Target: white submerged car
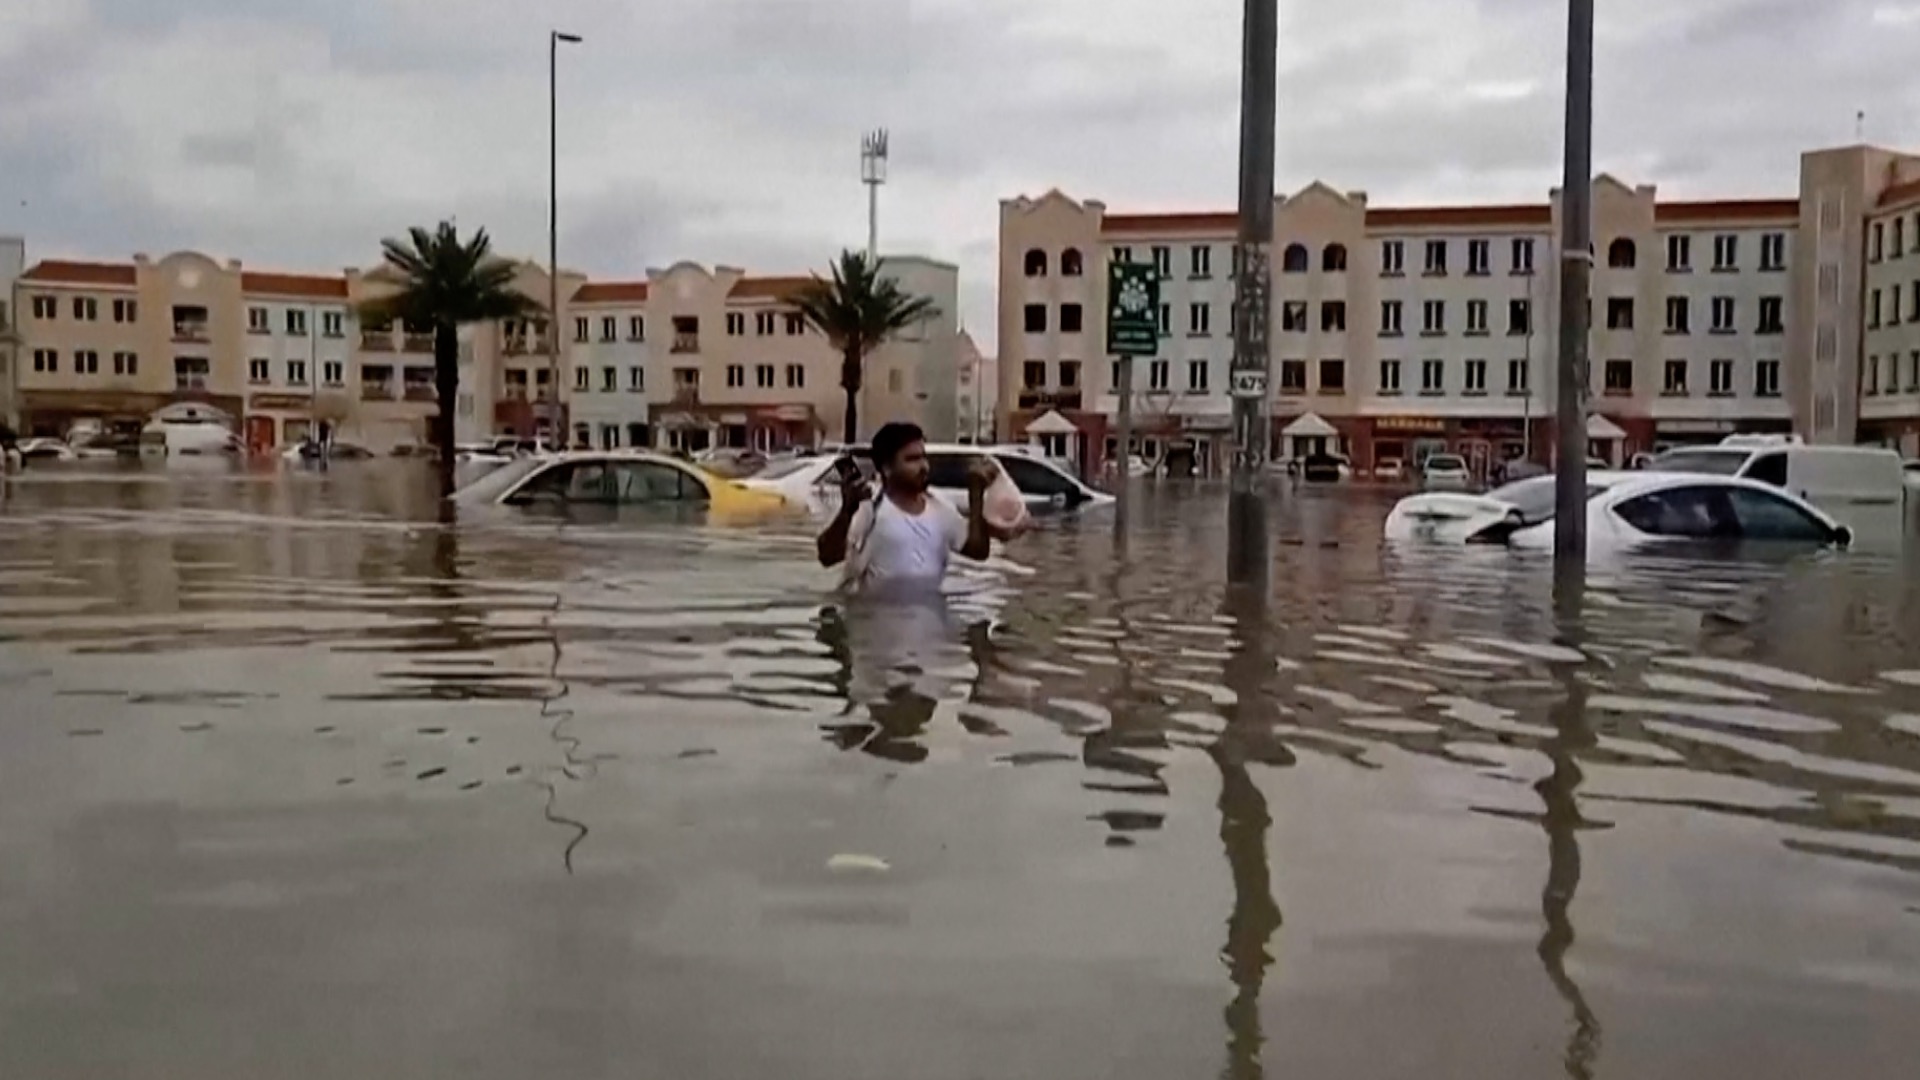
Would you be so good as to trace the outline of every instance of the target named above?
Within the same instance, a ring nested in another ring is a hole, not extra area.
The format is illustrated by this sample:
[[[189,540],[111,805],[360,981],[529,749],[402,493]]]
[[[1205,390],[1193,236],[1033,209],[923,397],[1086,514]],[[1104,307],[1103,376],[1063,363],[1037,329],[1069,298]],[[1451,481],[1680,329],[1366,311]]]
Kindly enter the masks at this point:
[[[966,479],[970,461],[983,456],[995,462],[1020,491],[1031,512],[1110,504],[1114,496],[1090,487],[1052,461],[1038,455],[1006,447],[930,444],[927,448],[932,489],[963,510],[969,501]],[[776,461],[758,474],[738,481],[746,488],[776,493],[820,512],[832,510],[838,504],[839,486],[832,469],[838,453],[824,453],[814,456]],[[867,446],[858,446],[849,451],[860,464],[864,473],[871,475]]]
[[[1586,504],[1589,553],[1596,554],[1670,542],[1773,542],[1845,547],[1853,541],[1851,530],[1803,500],[1766,483],[1735,477],[1672,473],[1597,471],[1587,474]],[[1390,542],[1425,542],[1447,544],[1504,544],[1515,548],[1548,549],[1552,548],[1556,477],[1549,475],[1518,481],[1482,495],[1459,493],[1424,493],[1403,498],[1388,515],[1383,535]]]

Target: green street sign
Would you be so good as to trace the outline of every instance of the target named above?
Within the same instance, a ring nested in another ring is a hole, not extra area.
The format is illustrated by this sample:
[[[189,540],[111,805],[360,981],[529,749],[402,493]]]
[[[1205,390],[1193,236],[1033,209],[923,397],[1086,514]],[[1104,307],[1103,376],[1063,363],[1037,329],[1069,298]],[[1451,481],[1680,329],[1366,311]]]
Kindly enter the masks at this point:
[[[1109,264],[1106,333],[1108,355],[1150,357],[1159,352],[1159,276],[1153,264],[1114,261]]]

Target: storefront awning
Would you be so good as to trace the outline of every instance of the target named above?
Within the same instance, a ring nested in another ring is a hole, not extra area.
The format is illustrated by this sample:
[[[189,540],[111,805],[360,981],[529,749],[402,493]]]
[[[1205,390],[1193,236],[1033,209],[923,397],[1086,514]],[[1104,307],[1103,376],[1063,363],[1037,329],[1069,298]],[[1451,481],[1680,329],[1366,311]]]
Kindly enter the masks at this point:
[[[1339,435],[1338,429],[1316,414],[1310,412],[1299,417],[1282,429],[1281,435],[1291,438],[1333,438]]]
[[[1027,425],[1025,431],[1031,435],[1070,435],[1078,432],[1079,428],[1056,410],[1051,409]]]
[[[1588,417],[1586,424],[1587,437],[1592,440],[1607,441],[1620,440],[1626,438],[1626,431],[1601,414],[1594,414]]]

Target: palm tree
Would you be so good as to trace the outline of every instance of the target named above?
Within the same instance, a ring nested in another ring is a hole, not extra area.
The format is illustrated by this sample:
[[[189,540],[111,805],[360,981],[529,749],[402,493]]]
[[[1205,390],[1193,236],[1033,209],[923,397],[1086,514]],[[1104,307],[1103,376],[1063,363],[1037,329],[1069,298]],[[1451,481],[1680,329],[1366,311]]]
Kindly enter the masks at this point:
[[[831,269],[831,281],[816,275],[795,293],[793,300],[804,319],[825,336],[842,355],[840,384],[846,396],[844,441],[851,444],[858,438],[857,398],[863,383],[864,360],[871,352],[913,324],[937,317],[940,313],[930,298],[908,294],[893,279],[881,277],[878,265],[861,252],[843,251]]]
[[[452,488],[455,449],[455,409],[459,378],[459,325],[531,316],[543,307],[514,288],[515,264],[492,254],[490,238],[483,228],[463,242],[450,221],[442,221],[435,231],[413,226],[406,240],[382,240],[384,264],[403,278],[398,292],[361,304],[360,316],[363,320],[389,324],[397,318],[410,327],[432,327],[434,336],[435,386],[438,405],[433,421],[432,440],[437,452],[443,489]]]

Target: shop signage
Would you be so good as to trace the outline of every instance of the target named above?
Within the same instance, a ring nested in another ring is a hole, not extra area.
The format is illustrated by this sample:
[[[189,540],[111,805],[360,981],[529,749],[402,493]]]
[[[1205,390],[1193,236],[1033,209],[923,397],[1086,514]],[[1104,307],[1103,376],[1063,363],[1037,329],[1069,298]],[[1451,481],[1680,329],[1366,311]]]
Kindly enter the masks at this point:
[[[1377,418],[1374,422],[1375,430],[1442,433],[1446,432],[1446,421],[1440,418],[1430,417],[1399,416]]]

